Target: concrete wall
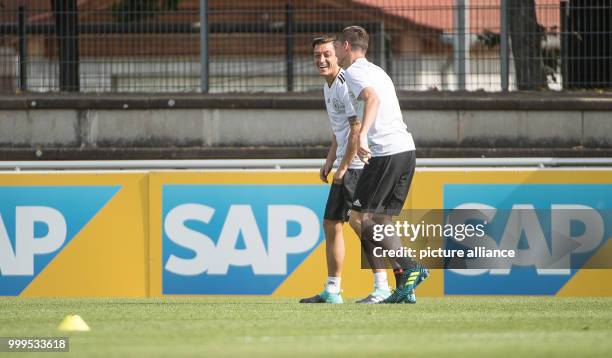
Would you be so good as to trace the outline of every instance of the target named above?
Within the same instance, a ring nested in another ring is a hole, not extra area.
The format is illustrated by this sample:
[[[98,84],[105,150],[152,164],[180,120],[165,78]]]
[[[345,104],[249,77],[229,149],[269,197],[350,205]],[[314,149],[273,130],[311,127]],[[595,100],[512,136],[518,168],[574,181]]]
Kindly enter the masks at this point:
[[[250,96],[229,100],[227,96],[220,97],[174,98],[91,98],[77,102],[72,98],[66,102],[66,98],[22,98],[17,102],[0,99],[0,149],[29,148],[99,149],[152,148],[171,150],[175,148],[244,148],[263,147],[274,148],[327,146],[331,137],[330,127],[320,96],[313,95],[307,98]],[[531,102],[529,98],[514,98],[514,102],[509,102],[500,95],[497,100],[488,96],[467,101],[444,94],[436,94],[434,98],[416,97],[402,100],[404,119],[419,148],[531,148],[612,148],[612,98],[598,101],[578,101],[562,103],[553,102],[541,107],[541,98]]]
[[[241,109],[108,110],[55,110],[0,111],[0,147],[32,147],[41,146],[64,147],[156,147],[229,146],[238,147],[261,146],[285,146],[316,145],[329,143],[331,136],[329,123],[324,110]],[[404,110],[404,119],[417,144],[423,146],[446,147],[572,147],[576,146],[605,147],[612,146],[612,112],[600,111],[545,111],[445,110]]]

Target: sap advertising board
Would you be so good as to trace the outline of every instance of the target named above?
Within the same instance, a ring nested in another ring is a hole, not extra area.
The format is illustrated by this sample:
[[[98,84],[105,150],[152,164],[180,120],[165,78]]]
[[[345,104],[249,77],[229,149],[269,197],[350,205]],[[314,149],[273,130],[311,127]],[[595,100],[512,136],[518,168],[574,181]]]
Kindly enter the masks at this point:
[[[105,216],[96,215],[113,200],[129,193],[119,185],[73,185],[77,181],[70,177],[68,185],[52,186],[0,186],[0,295],[20,295],[38,279],[47,266],[56,262],[65,248],[94,220],[101,220],[111,227],[120,216],[151,223],[162,230],[160,236],[145,238],[146,232],[137,230],[131,233],[136,241],[141,240],[162,250],[161,273],[161,294],[273,294],[323,240],[322,217],[329,186],[314,184],[215,184],[161,184],[161,211],[139,210],[139,203],[129,212],[105,211]],[[473,270],[444,270],[444,294],[524,294],[555,295],[574,278],[581,263],[598,252],[612,235],[612,184],[450,184],[432,185],[432,192],[443,189],[443,204],[446,209],[469,206],[489,209],[490,235],[485,242],[488,248],[501,247],[518,249],[517,261],[504,268]],[[580,244],[570,254],[571,268],[543,270],[537,261],[529,261],[536,246],[539,253],[553,256],[559,248],[554,236],[561,234]],[[536,229],[526,231],[518,240],[510,241],[503,234],[506,228],[517,223],[513,215],[520,212]],[[145,206],[150,200],[135,194],[146,192],[141,186],[135,186],[129,200],[141,200]],[[86,237],[96,242],[103,240],[106,233],[98,233],[101,237]],[[151,263],[137,261],[134,265],[146,265]],[[572,209],[558,212],[551,216],[555,209]],[[99,291],[81,291],[91,295]],[[422,182],[420,190],[428,189]],[[600,173],[589,173],[594,178]]]
[[[444,209],[465,208],[478,208],[489,217],[469,218],[470,220],[488,220],[489,235],[483,243],[491,250],[499,247],[517,249],[517,259],[511,267],[490,269],[460,270],[445,270],[444,294],[468,295],[472,294],[495,295],[503,294],[554,295],[573,277],[583,264],[599,250],[612,235],[612,221],[610,215],[612,207],[612,185],[587,184],[445,184],[444,189]],[[566,261],[563,269],[542,269],[540,263],[551,259],[567,239],[575,243],[575,247],[562,257]],[[505,235],[504,233],[513,230],[520,235]]]
[[[33,186],[23,187],[1,186],[0,194],[0,295],[19,295],[62,250],[119,190],[121,186]]]
[[[162,202],[163,235],[162,252],[163,261],[162,288],[163,294],[272,294],[324,239],[321,222],[329,187],[325,185],[163,185]]]

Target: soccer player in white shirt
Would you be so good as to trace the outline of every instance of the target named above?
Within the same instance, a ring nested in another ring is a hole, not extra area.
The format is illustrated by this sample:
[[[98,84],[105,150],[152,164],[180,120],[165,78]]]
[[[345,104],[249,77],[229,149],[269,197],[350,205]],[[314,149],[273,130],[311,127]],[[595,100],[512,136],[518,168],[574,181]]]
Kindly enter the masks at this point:
[[[361,242],[372,268],[384,268],[384,261],[372,254],[375,247],[381,247],[386,250],[394,250],[400,248],[402,244],[398,236],[389,236],[380,241],[373,240],[373,225],[378,224],[391,224],[392,216],[400,214],[407,196],[414,173],[416,160],[414,141],[404,122],[393,83],[383,69],[369,62],[365,57],[369,42],[369,34],[360,26],[349,26],[339,34],[334,44],[339,65],[345,69],[346,80],[349,91],[363,106],[363,118],[359,136],[359,144],[358,155],[366,164],[355,191],[352,214],[357,216],[362,226]],[[430,273],[409,258],[391,258],[396,280],[396,291],[381,303],[416,303],[414,290]]]
[[[360,225],[355,216],[349,222],[349,214],[352,204],[354,191],[364,164],[356,155],[358,144],[358,135],[361,124],[354,107],[355,102],[351,101],[344,76],[344,72],[338,65],[333,45],[335,38],[330,36],[323,36],[312,40],[314,63],[321,76],[325,78],[324,91],[325,102],[333,133],[332,140],[325,163],[320,170],[320,177],[323,182],[328,182],[327,178],[335,162],[338,166],[334,175],[327,202],[324,217],[324,229],[326,240],[326,251],[328,275],[324,291],[318,295],[300,300],[301,303],[343,303],[340,292],[341,275],[345,252],[343,233],[343,223],[348,221],[358,236],[360,232]],[[387,298],[390,294],[385,269],[379,269],[374,271],[375,281],[375,292],[359,302],[364,303],[377,303]]]

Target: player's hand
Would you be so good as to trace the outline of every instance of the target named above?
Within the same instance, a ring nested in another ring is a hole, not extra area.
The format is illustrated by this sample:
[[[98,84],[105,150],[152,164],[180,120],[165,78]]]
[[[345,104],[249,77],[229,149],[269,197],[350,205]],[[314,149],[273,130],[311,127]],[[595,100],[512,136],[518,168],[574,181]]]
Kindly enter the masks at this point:
[[[320,169],[320,178],[323,182],[328,183],[328,179],[327,178],[331,170],[332,166],[333,165],[328,165],[328,163],[325,163]]]
[[[361,135],[359,139],[359,148],[357,154],[361,161],[365,162],[364,163],[368,164],[369,160],[372,156],[371,153],[369,149],[367,138],[367,132],[365,135]]]
[[[346,170],[340,170],[340,169],[336,171],[333,177],[333,183],[336,184],[342,184],[344,175],[346,174]]]

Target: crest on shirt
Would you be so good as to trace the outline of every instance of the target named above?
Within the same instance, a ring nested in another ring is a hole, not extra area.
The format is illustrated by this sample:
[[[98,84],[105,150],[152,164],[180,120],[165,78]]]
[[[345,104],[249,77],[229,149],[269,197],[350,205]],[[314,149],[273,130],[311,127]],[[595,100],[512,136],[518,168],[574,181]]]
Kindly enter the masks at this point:
[[[333,108],[336,113],[345,111],[345,107],[337,98],[333,98],[331,103]]]

